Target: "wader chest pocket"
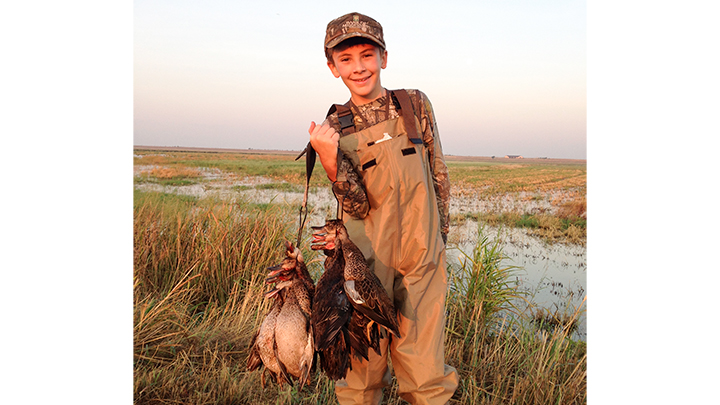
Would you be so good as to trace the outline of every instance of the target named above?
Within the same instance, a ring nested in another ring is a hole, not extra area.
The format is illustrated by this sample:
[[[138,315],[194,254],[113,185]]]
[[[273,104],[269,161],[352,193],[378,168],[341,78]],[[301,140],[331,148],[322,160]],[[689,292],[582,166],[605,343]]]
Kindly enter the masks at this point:
[[[375,159],[373,159],[367,162],[362,165],[362,170],[364,171],[376,165],[377,163]]]

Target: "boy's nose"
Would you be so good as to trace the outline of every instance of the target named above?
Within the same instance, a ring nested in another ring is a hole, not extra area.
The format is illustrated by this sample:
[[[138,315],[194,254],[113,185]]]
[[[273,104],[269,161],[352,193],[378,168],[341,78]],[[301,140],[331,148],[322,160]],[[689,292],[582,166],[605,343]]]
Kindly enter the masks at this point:
[[[353,71],[356,73],[360,73],[366,70],[362,61],[357,61],[353,67]]]

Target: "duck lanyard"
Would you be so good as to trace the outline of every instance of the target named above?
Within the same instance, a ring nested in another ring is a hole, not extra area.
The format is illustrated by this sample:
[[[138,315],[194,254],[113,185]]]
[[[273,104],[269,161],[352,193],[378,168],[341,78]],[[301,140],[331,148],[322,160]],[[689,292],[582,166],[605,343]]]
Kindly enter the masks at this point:
[[[306,160],[306,184],[304,192],[303,201],[299,211],[299,227],[296,246],[299,248],[302,237],[302,232],[308,213],[307,204],[310,180],[316,161],[316,151],[312,148],[311,143],[308,143],[306,147],[295,159],[296,161],[305,154],[307,153]]]

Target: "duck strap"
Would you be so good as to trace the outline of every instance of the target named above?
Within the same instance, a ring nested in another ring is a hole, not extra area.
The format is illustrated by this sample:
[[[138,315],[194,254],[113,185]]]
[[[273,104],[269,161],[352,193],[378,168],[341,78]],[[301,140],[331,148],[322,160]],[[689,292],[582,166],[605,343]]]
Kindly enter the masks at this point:
[[[306,182],[302,204],[299,211],[299,227],[296,246],[299,248],[302,237],[302,232],[308,213],[307,204],[310,180],[315,164],[317,155],[310,142],[309,141],[306,147],[295,159],[296,161],[305,154],[307,154],[306,159]]]

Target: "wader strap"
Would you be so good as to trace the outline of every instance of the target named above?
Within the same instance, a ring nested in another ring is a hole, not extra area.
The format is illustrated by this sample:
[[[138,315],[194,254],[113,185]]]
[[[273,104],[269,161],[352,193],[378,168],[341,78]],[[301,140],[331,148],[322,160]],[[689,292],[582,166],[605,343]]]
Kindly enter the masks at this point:
[[[415,117],[415,113],[410,100],[409,95],[405,89],[389,90],[390,99],[388,102],[392,101],[396,108],[396,110],[400,110],[410,141],[415,144],[423,144],[423,140],[417,136],[418,132]],[[350,101],[344,105],[336,104],[331,106],[326,116],[327,117],[336,112],[341,130],[343,136],[356,132],[355,127],[353,114],[350,108]]]
[[[354,121],[353,114],[348,104],[343,105],[333,104],[329,110],[326,116],[326,118],[337,111],[338,120],[340,125],[342,135],[347,135],[355,132]]]
[[[424,142],[417,136],[418,132],[413,108],[408,94],[406,90],[402,89],[391,91],[392,98],[397,100],[400,105],[401,112],[407,133],[408,137],[412,143],[420,145]]]

